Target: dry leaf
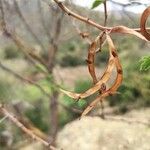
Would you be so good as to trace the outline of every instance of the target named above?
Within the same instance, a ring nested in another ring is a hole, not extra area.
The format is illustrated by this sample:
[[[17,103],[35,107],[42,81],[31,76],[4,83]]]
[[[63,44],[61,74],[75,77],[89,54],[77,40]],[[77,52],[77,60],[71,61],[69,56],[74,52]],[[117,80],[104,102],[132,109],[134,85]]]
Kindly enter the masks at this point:
[[[115,33],[113,32],[117,33],[115,32],[120,33],[129,34],[134,35],[143,40],[147,41],[148,40],[144,37],[146,36],[144,36],[140,33],[136,31],[133,29],[123,26],[117,26],[113,28],[112,29],[110,33]]]

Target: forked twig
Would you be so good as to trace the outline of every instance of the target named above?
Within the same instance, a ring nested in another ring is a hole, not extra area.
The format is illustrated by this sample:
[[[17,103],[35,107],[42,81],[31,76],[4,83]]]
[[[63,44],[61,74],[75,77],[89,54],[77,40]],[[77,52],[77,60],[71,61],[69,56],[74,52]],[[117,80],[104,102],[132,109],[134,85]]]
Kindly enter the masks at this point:
[[[1,68],[7,72],[11,74],[18,79],[26,83],[33,85],[39,89],[42,93],[48,97],[51,95],[49,94],[37,83],[24,77],[17,73],[13,70],[12,70],[4,65],[5,64],[2,64],[1,60],[0,63],[0,68]]]
[[[28,57],[27,58],[33,62],[34,61],[36,61],[43,65],[47,70],[47,65],[45,61],[39,56],[36,54],[35,53],[36,49],[35,51],[35,48],[31,47],[22,39],[14,32],[9,30],[7,27],[5,16],[4,8],[3,5],[2,0],[0,0],[0,9],[1,15],[0,30],[2,30],[4,34],[6,37],[11,39],[19,48],[24,55]]]
[[[17,14],[22,21],[26,28],[29,32],[31,35],[40,46],[41,46],[42,50],[45,50],[46,51],[44,46],[41,42],[37,36],[33,31],[25,18],[22,13],[18,4],[17,0],[13,0],[16,12],[17,12]]]
[[[88,18],[82,16],[72,11],[67,7],[60,1],[58,0],[54,0],[57,4],[64,12],[70,16],[71,16],[77,19],[90,25],[102,31],[111,31],[112,33],[116,33],[129,34],[134,35],[146,41],[147,41],[146,38],[139,33],[137,32],[141,32],[141,29],[139,28],[129,28],[124,26],[108,27],[103,26],[99,24]],[[147,28],[147,30],[150,30],[150,28]]]

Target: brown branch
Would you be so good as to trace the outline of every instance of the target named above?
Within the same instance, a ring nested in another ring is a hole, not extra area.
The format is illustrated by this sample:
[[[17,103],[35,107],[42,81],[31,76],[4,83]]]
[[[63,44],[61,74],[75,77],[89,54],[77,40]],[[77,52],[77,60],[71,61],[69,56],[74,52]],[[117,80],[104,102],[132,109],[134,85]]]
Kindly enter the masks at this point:
[[[47,36],[50,42],[52,40],[52,36],[50,32],[49,33],[49,28],[46,24],[46,22],[45,22],[43,13],[42,9],[42,5],[41,0],[38,0],[38,8],[39,12],[40,22],[42,25],[46,35],[47,35]],[[45,3],[46,3],[46,2],[45,1]],[[49,6],[50,6],[50,5],[49,4]]]
[[[41,86],[33,81],[26,78],[25,78],[12,70],[8,68],[0,62],[0,68],[1,68],[11,74],[18,79],[22,81],[30,84],[35,86],[36,87],[46,96],[47,96],[48,99],[50,96]],[[59,102],[58,105],[59,105],[68,111],[69,111],[73,112],[77,114],[81,114],[83,112],[80,110],[75,108],[71,108],[63,104],[64,103]],[[29,127],[31,127],[35,129],[35,127],[31,126]],[[0,121],[1,123],[1,119]]]
[[[61,2],[58,0],[54,0],[63,11],[70,16],[71,16],[81,21],[93,26],[99,29],[99,30],[103,30],[102,31],[107,29],[107,28],[96,23],[88,18],[84,17],[73,12],[69,9]]]
[[[54,28],[53,30],[55,31],[51,41],[50,40],[48,51],[48,59],[47,66],[49,73],[52,73],[54,66],[55,61],[58,48],[59,43],[59,39],[61,32],[61,28],[64,14],[62,12],[61,14],[58,12],[56,12],[55,15],[56,15],[56,19],[55,23]]]
[[[24,126],[17,118],[15,118],[17,117],[12,114],[5,108],[4,107],[1,103],[0,106],[0,112],[5,116],[7,116],[7,119],[8,117],[11,122],[12,122],[19,128],[34,140],[37,140],[38,141],[47,147],[49,148],[47,149],[54,150],[58,150],[56,148],[51,145],[49,144],[51,143],[49,143],[43,139],[36,135],[29,129]]]
[[[52,141],[52,137],[51,137],[47,135],[33,124],[30,119],[27,118],[24,114],[22,109],[20,108],[19,103],[13,103],[15,104],[11,104],[13,105],[9,107],[11,108],[12,107],[13,108],[12,112],[14,109],[14,115],[16,115],[19,121],[23,124],[24,124],[24,126],[34,132],[34,134],[35,134],[45,140],[51,141],[50,140]]]
[[[0,28],[3,32],[6,37],[11,39],[19,48],[24,55],[27,56],[28,59],[32,61],[31,62],[37,61],[38,62],[41,64],[47,69],[47,65],[46,63],[41,57],[34,53],[35,50],[36,52],[36,49],[32,47],[28,46],[24,40],[19,37],[16,33],[11,31],[7,28],[7,24],[5,18],[5,14],[3,6],[2,0],[0,0],[0,5],[1,19]]]
[[[45,61],[38,55],[33,52],[34,51],[36,51],[34,48],[30,47],[26,44],[25,43],[16,33],[9,31],[8,30],[5,25],[4,27],[3,24],[4,26],[3,22],[0,27],[0,28],[4,33],[4,35],[12,40],[23,54],[26,56],[27,56],[27,58],[33,62],[34,61],[36,61],[43,65],[47,70],[47,66]]]
[[[118,30],[115,30],[119,27],[124,27],[126,26],[111,27],[106,27],[99,24],[88,18],[82,16],[72,11],[67,7],[60,1],[58,0],[54,0],[57,4],[62,10],[63,11],[70,16],[71,16],[77,19],[90,25],[102,31],[106,31],[104,30],[111,31],[113,29],[114,29],[113,32],[114,33],[118,32]],[[140,32],[141,29],[139,28],[130,28],[128,29],[133,30],[139,32]],[[124,32],[121,31],[119,32],[124,34],[128,32]],[[147,28],[147,30],[150,30],[150,28]]]
[[[104,25],[105,27],[107,23],[107,16],[108,18],[107,9],[107,0],[105,0],[104,3],[104,12],[105,16]]]

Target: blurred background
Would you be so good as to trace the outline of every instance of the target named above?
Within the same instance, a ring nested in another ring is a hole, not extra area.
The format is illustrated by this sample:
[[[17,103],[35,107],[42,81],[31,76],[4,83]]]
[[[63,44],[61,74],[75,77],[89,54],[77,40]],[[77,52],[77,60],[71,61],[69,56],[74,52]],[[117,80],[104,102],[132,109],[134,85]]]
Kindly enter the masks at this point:
[[[112,119],[104,120],[100,118],[101,109],[98,105],[88,116],[79,121],[80,114],[94,98],[96,95],[90,97],[84,100],[77,102],[65,95],[59,91],[60,87],[70,91],[83,92],[92,86],[92,80],[89,74],[86,61],[89,44],[86,39],[80,37],[81,33],[88,34],[92,40],[99,34],[98,30],[82,22],[75,20],[63,13],[53,1],[43,0],[0,0],[1,16],[0,39],[0,103],[4,103],[8,110],[17,116],[24,125],[42,138],[48,141],[65,150],[104,150],[131,149],[150,150],[150,129],[146,126],[139,123],[129,124],[128,122],[111,120]],[[124,117],[133,120],[150,121],[150,70],[144,71],[140,69],[141,58],[150,54],[149,51],[150,45],[134,36],[115,34],[112,37],[116,46],[121,62],[123,66],[124,78],[123,82],[118,91],[119,93],[106,99],[104,103],[104,114],[110,116]],[[109,0],[107,26],[123,25],[133,28],[139,27],[141,13],[148,5],[148,1],[136,1],[137,3],[130,1],[122,2]],[[46,149],[41,144],[29,138],[24,134],[12,123],[6,119],[0,122],[0,149],[3,150],[38,150]],[[101,24],[104,24],[104,18],[103,5],[95,9],[91,9],[93,0],[89,1],[88,7],[83,7],[83,3],[88,0],[83,0],[83,2],[73,1],[66,1],[66,5],[72,10]],[[101,77],[107,63],[108,57],[108,48],[106,43],[96,58],[97,77]],[[116,78],[114,73],[112,79]],[[149,21],[146,26],[150,26]],[[109,145],[106,144],[109,140]]]

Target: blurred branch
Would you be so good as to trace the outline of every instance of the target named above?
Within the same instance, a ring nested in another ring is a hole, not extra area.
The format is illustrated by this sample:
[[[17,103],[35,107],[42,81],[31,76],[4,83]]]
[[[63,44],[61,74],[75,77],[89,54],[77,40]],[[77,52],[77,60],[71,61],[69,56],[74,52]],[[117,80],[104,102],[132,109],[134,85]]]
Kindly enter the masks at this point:
[[[108,18],[107,9],[107,0],[105,0],[104,3],[104,12],[105,16],[104,25],[105,27],[107,23],[107,16]]]
[[[5,14],[3,6],[2,0],[0,0],[0,5],[1,19],[0,28],[3,32],[5,36],[11,39],[19,48],[19,50],[21,50],[26,57],[27,55],[27,58],[33,62],[33,60],[35,60],[41,64],[47,69],[47,65],[46,63],[41,57],[34,53],[34,51],[37,51],[33,48],[28,46],[29,45],[24,43],[26,42],[22,40],[24,39],[22,39],[14,32],[8,30],[7,27],[6,21],[5,18]]]
[[[42,93],[48,97],[49,97],[49,94],[38,84],[33,81],[26,78],[20,75],[13,70],[9,69],[9,68],[2,64],[2,62],[0,62],[0,68],[1,68],[7,72],[11,74],[18,79],[24,82],[28,83],[37,87]]]
[[[135,5],[141,5],[148,6],[148,4],[144,4],[142,1],[142,3],[138,1],[131,1],[125,4],[112,0],[109,0],[110,2],[116,5],[122,6],[123,7],[127,7]]]
[[[135,21],[135,17],[132,17],[125,9],[124,7],[122,10],[125,15],[129,18],[133,25],[135,25],[136,19]]]
[[[33,124],[23,113],[23,111],[21,107],[20,108],[19,104],[15,103],[16,104],[12,104],[12,107],[15,111],[14,115],[15,113],[20,123],[21,122],[23,125],[24,123],[24,126],[34,132],[34,134],[35,134],[43,139],[47,141],[51,141],[50,140],[52,141],[52,137],[51,137],[47,135],[42,131],[39,129],[34,125]]]
[[[131,1],[128,3],[124,4],[116,1],[110,0],[109,1],[114,4],[122,7],[122,10],[125,15],[129,18],[132,23],[133,21],[133,26],[135,23],[135,18],[131,16],[128,12],[127,10],[126,12],[126,8],[128,7],[138,5],[136,6],[140,5],[144,5],[145,7],[149,5],[148,4],[144,4],[142,1],[142,3],[138,1]]]
[[[49,94],[38,84],[33,81],[26,78],[25,78],[14,71],[10,69],[4,65],[0,62],[0,68],[11,74],[18,79],[22,81],[30,84],[35,86],[36,87],[46,96],[47,96],[48,99],[50,96],[50,94]],[[69,107],[60,102],[59,103],[60,107],[61,106],[68,111],[74,112],[75,113],[80,114],[83,112],[80,110],[75,108]]]
[[[9,116],[4,116],[1,120],[0,118],[0,125],[5,119]]]
[[[46,22],[45,22],[43,13],[42,8],[41,0],[38,0],[38,5],[39,13],[40,21],[42,25],[46,35],[47,35],[47,36],[50,42],[52,39],[52,35],[50,34],[48,26],[46,24]],[[50,6],[50,5],[49,4],[49,6]]]
[[[23,15],[20,9],[17,1],[15,0],[13,0],[14,2],[15,9],[17,14],[22,21],[28,31],[36,41],[41,47],[44,51],[45,49],[45,48],[41,42],[38,38],[36,34],[33,32],[31,28],[27,22],[27,21]]]
[[[57,49],[58,51],[59,40],[61,32],[61,28],[64,15],[64,14],[56,11],[55,13],[56,19],[55,23],[54,28],[53,30],[55,31],[53,37],[52,36],[51,40],[49,44],[48,53],[48,60],[47,64],[49,72],[52,73],[52,69],[53,70],[56,57]]]
[[[56,148],[50,145],[50,143],[49,143],[43,139],[36,135],[29,129],[24,126],[16,117],[17,116],[15,116],[11,113],[5,108],[4,107],[1,103],[0,106],[0,111],[3,115],[8,117],[11,122],[12,122],[19,128],[34,140],[37,140],[38,141],[47,147],[48,149],[53,150],[58,150]]]

